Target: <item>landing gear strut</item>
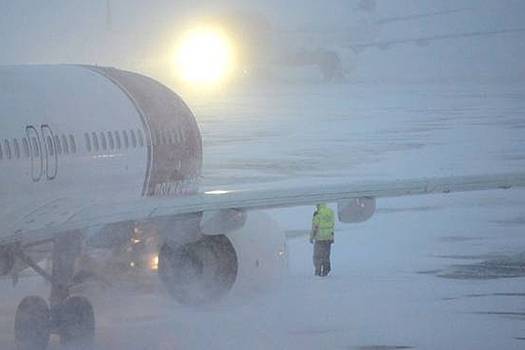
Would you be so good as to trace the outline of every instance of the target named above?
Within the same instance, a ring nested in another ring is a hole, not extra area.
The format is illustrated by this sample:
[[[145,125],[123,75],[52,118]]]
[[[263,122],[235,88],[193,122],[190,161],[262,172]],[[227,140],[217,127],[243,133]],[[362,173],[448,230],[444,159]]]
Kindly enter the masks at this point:
[[[18,350],[46,350],[51,333],[59,335],[62,344],[78,349],[85,350],[93,348],[94,339],[95,319],[92,305],[86,298],[79,296],[70,296],[70,290],[73,285],[74,264],[81,251],[81,234],[71,232],[55,238],[53,242],[52,270],[51,275],[24,253],[24,249],[20,247],[14,248],[14,255],[25,263],[51,284],[51,291],[49,301],[49,306],[44,298],[37,296],[31,296],[24,298],[17,308],[15,319],[15,337]]]

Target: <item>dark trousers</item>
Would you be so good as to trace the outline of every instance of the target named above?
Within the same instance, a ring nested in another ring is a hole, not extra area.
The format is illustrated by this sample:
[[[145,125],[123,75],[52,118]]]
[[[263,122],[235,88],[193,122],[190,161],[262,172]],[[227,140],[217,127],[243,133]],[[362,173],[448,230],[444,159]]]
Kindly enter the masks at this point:
[[[331,247],[332,241],[315,241],[314,248],[313,261],[315,269],[315,276],[327,276],[331,269],[330,259]]]

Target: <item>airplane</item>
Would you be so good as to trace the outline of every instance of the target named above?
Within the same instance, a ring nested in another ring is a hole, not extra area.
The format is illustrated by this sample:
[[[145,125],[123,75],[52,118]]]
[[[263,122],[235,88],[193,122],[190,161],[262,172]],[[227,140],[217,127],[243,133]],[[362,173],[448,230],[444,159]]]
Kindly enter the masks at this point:
[[[81,65],[0,66],[0,104],[2,108],[0,123],[0,204],[0,275],[7,276],[18,270],[29,268],[49,282],[51,289],[49,301],[37,296],[25,297],[18,306],[15,317],[15,337],[18,349],[46,349],[51,334],[58,334],[63,344],[86,348],[94,344],[95,315],[92,305],[86,297],[71,294],[77,282],[75,267],[86,240],[118,240],[137,223],[154,227],[162,242],[158,254],[158,275],[168,292],[180,303],[193,305],[211,302],[227,294],[242,278],[242,272],[251,277],[271,266],[278,266],[284,237],[272,237],[274,230],[263,217],[252,223],[262,234],[255,237],[244,231],[256,209],[274,208],[337,202],[339,220],[346,223],[363,222],[375,213],[376,198],[508,188],[525,186],[525,173],[383,181],[297,187],[275,190],[245,190],[217,189],[201,192],[198,183],[202,165],[202,140],[195,117],[181,97],[157,81],[140,74],[109,67]],[[52,264],[50,271],[40,266],[42,251],[51,248]]]
[[[392,39],[376,39],[380,30],[386,30],[390,24],[418,21],[439,16],[447,16],[473,10],[469,8],[459,8],[454,10],[409,14],[405,16],[385,17],[368,21],[359,21],[355,24],[350,26],[336,27],[304,28],[288,30],[275,28],[267,18],[261,15],[243,13],[232,19],[228,19],[225,23],[231,23],[229,30],[233,33],[240,33],[238,41],[243,43],[251,54],[246,56],[242,63],[245,76],[253,75],[259,78],[273,77],[294,68],[313,68],[324,82],[340,82],[352,77],[350,67],[355,60],[355,55],[361,54],[368,49],[375,48],[383,51],[404,45],[414,45],[422,48],[441,41],[450,40],[471,39],[515,35],[525,32],[525,27],[496,28],[485,30],[474,30],[462,32],[436,33],[412,37],[408,36]],[[273,43],[271,45],[261,43]]]
[[[359,43],[359,42],[348,45],[348,47],[356,53],[360,53],[367,48],[378,48],[382,50],[390,49],[392,47],[396,45],[410,44],[414,44],[419,47],[428,46],[431,42],[465,38],[484,37],[500,35],[521,33],[525,32],[525,28],[507,28],[503,29],[486,31],[478,31],[455,33],[436,35],[432,35],[420,37],[406,38],[390,40],[365,42]]]

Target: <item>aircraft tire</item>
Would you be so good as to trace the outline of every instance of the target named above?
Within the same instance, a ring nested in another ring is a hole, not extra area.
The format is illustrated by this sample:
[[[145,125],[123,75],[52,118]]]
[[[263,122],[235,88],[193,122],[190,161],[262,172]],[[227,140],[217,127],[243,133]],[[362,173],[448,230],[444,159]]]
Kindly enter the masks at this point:
[[[60,320],[58,332],[60,336],[61,343],[67,347],[71,347],[75,349],[84,350],[92,349],[94,345],[95,331],[95,317],[93,307],[87,298],[80,296],[71,296],[64,301],[59,310]]]
[[[19,350],[45,350],[48,346],[50,334],[50,312],[47,302],[42,298],[38,296],[28,296],[22,300],[17,309],[15,319],[15,337],[17,348]]]

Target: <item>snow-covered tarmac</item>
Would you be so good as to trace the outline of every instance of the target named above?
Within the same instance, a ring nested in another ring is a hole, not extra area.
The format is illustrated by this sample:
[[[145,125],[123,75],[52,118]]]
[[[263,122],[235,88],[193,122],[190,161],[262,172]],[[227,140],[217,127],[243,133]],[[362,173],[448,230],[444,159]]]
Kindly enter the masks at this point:
[[[229,297],[217,305],[194,309],[179,306],[170,300],[156,283],[146,289],[140,284],[129,286],[124,290],[110,289],[93,292],[98,324],[97,349],[147,350],[166,349],[382,349],[521,349],[525,347],[525,190],[512,190],[382,200],[378,202],[378,212],[369,222],[352,225],[338,224],[333,255],[333,273],[327,280],[312,277],[311,247],[305,238],[289,240],[289,270],[283,284],[249,297]],[[219,97],[188,97],[202,130],[205,152],[203,186],[266,187],[336,182],[340,179],[372,180],[525,171],[525,84],[369,85],[282,84],[277,86],[251,87]],[[0,349],[15,349],[12,332],[15,307],[23,296],[36,293],[48,294],[47,286],[38,279],[27,279],[14,289],[4,281],[0,306]],[[302,207],[269,211],[286,231],[300,231],[309,229],[312,208]],[[54,341],[49,349],[61,349]]]

